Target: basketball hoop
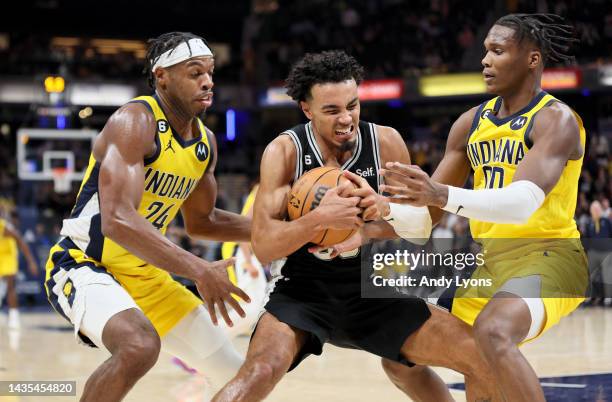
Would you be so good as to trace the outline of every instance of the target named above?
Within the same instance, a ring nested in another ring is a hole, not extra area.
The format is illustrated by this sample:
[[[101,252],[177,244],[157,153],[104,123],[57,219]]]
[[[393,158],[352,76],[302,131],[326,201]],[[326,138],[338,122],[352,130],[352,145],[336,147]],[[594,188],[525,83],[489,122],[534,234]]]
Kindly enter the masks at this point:
[[[57,167],[52,169],[53,180],[54,184],[54,191],[59,194],[65,194],[71,191],[71,184],[72,174],[71,176],[72,171],[70,169],[63,167]]]

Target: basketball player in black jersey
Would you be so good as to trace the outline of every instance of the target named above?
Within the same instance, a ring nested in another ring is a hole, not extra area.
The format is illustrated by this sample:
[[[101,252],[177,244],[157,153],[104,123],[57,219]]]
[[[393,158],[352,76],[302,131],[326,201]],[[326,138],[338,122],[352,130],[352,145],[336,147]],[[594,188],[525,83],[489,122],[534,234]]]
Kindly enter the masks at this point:
[[[410,161],[408,149],[395,129],[359,121],[360,107],[357,88],[364,71],[355,60],[342,51],[330,51],[316,54],[308,54],[294,66],[287,81],[288,93],[297,101],[310,122],[283,132],[265,150],[261,165],[261,185],[255,204],[252,243],[255,254],[263,263],[287,257],[274,272],[274,285],[250,344],[245,362],[235,377],[215,396],[214,401],[259,401],[266,397],[281,378],[310,354],[320,355],[325,342],[342,347],[364,350],[382,357],[385,370],[398,387],[404,390],[402,368],[413,363],[449,367],[465,374],[469,401],[491,400],[494,391],[486,365],[477,352],[469,327],[446,312],[417,298],[379,299],[361,299],[360,248],[349,251],[334,259],[320,252],[308,252],[309,241],[322,229],[352,229],[361,227],[370,237],[397,237],[392,226],[378,218],[389,213],[384,197],[378,195],[379,177],[376,171],[387,161]],[[347,184],[328,191],[316,209],[297,220],[287,221],[287,196],[293,182],[306,171],[319,166],[336,166],[362,176],[351,175],[360,188],[352,191]],[[419,401],[448,401],[453,400],[444,383],[429,368],[415,373],[428,385],[424,389],[409,392],[410,396]],[[360,215],[363,210],[364,219],[379,219],[365,224]]]

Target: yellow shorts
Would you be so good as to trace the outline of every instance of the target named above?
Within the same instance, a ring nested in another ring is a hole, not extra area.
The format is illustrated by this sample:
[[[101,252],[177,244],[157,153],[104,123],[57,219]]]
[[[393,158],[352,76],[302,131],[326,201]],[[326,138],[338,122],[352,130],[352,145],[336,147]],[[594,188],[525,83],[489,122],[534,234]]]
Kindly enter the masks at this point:
[[[583,302],[588,285],[588,267],[586,255],[578,239],[561,239],[557,241],[549,240],[522,246],[499,254],[485,253],[484,263],[475,270],[470,279],[478,279],[478,285],[457,289],[452,304],[451,313],[470,325],[474,324],[475,320],[493,295],[510,279],[538,275],[542,281],[539,293],[532,296],[542,298],[546,314],[546,321],[540,335],[559,322],[561,318],[571,313]]]
[[[12,254],[12,252],[7,254],[5,253],[0,254],[0,277],[5,276],[11,276],[16,275],[18,268],[18,256],[16,252]]]
[[[70,292],[66,295],[51,290],[58,288],[56,278],[68,279],[78,276],[66,274],[73,270],[77,270],[83,267],[89,267],[92,272],[106,274],[123,287],[153,325],[160,336],[164,336],[183,318],[203,302],[184,286],[173,279],[168,272],[149,264],[129,269],[115,269],[111,266],[106,266],[86,256],[69,238],[65,238],[52,248],[46,266],[46,275],[45,286],[49,301],[58,312],[70,321],[73,314],[66,311],[72,307],[71,299],[75,299],[79,289],[85,289],[89,280],[101,283],[98,275],[80,276],[77,283],[70,283]],[[60,284],[59,289],[64,288],[64,284]],[[76,327],[80,324],[72,322]],[[99,301],[104,304],[104,299]]]

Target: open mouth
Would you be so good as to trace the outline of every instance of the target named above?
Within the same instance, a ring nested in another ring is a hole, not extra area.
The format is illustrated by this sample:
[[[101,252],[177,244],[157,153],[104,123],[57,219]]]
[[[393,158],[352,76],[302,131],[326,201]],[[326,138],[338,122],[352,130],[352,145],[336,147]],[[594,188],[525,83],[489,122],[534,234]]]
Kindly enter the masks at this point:
[[[346,138],[350,137],[354,130],[354,126],[351,126],[345,129],[341,129],[335,130],[335,135],[338,137],[342,138]]]
[[[198,102],[205,103],[207,104],[212,102],[213,97],[213,93],[211,92],[208,93],[198,98],[197,99]]]

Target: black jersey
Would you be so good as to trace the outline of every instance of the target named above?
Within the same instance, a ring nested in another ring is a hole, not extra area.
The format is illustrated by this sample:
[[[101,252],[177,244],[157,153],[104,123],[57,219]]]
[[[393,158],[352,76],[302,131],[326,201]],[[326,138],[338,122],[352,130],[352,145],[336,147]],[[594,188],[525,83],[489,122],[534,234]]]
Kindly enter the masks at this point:
[[[281,266],[280,275],[286,278],[297,277],[305,277],[346,280],[349,278],[357,280],[360,276],[361,249],[347,252],[331,260],[325,252],[314,254],[310,253],[307,248],[313,245],[309,243],[287,257],[286,261]],[[344,170],[348,170],[359,175],[367,180],[370,185],[377,193],[382,180],[378,173],[381,165],[376,125],[362,121],[359,123],[355,146],[352,156],[340,167]],[[294,181],[311,169],[324,166],[324,161],[313,132],[311,123],[296,126],[280,134],[287,135],[293,140],[297,152]],[[274,275],[280,272],[273,272]]]

